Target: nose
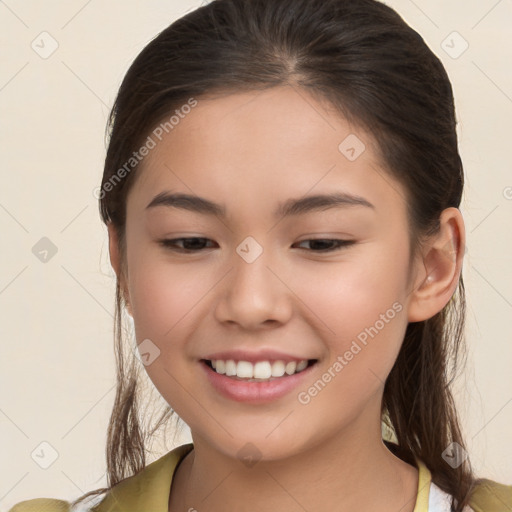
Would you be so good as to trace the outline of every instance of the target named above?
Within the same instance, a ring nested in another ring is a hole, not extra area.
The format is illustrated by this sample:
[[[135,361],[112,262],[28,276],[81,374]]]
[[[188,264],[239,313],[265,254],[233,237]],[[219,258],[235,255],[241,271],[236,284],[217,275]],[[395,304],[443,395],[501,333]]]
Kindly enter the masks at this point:
[[[235,325],[248,330],[254,330],[271,327],[276,327],[287,322],[292,313],[292,293],[286,282],[289,278],[274,265],[268,256],[268,252],[264,250],[255,261],[250,262],[235,252],[230,261],[231,270],[227,274],[218,290],[219,297],[215,309],[215,316],[218,321],[225,324]]]

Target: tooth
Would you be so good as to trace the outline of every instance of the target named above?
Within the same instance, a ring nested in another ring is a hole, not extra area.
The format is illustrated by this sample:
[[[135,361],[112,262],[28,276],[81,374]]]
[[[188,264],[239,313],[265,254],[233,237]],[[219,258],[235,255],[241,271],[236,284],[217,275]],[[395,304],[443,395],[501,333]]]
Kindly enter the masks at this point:
[[[253,372],[253,367],[252,363],[245,361],[239,361],[236,367],[236,375],[241,378],[252,378],[254,377]]]
[[[288,375],[292,375],[296,371],[297,363],[295,362],[290,362],[286,364],[285,371]]]
[[[284,375],[285,371],[285,365],[283,361],[275,361],[272,365],[271,372],[271,376],[274,377],[280,377]]]
[[[262,379],[266,379],[272,376],[272,370],[270,362],[266,361],[260,361],[262,362],[257,362],[254,366],[254,378]]]
[[[268,361],[260,361],[254,364],[248,361],[220,360],[211,360],[211,366],[217,373],[247,379],[268,379],[271,377],[281,377],[286,374],[289,375],[303,371],[308,366],[308,360],[302,360],[297,363],[296,361],[287,363],[281,360],[272,362]]]
[[[307,367],[308,361],[306,360],[302,360],[297,364],[296,371],[299,372],[303,370]]]
[[[225,364],[226,375],[229,376],[236,376],[237,374],[237,366],[234,360],[227,360]]]

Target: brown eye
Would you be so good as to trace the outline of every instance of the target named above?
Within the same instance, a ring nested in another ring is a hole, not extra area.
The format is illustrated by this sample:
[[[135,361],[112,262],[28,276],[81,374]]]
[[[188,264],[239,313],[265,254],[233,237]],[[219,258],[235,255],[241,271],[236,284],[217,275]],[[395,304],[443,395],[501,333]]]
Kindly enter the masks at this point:
[[[332,252],[354,244],[356,242],[353,240],[325,239],[310,239],[308,240],[304,240],[298,243],[301,244],[305,242],[311,243],[312,251],[315,252]]]
[[[212,242],[209,239],[201,237],[185,237],[187,238],[166,239],[158,241],[161,245],[171,250],[174,250],[178,252],[199,252],[205,249],[205,242]],[[183,246],[180,245],[182,242]]]

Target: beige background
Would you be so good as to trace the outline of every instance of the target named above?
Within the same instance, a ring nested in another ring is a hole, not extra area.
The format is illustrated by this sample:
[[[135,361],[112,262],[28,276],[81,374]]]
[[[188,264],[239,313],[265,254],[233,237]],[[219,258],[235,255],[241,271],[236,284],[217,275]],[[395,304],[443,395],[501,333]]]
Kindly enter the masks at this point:
[[[114,281],[109,262],[106,229],[101,223],[93,190],[100,184],[105,149],[104,132],[108,112],[125,71],[144,45],[171,22],[201,2],[172,0],[131,1],[112,0],[34,1],[9,0],[0,4],[0,45],[3,65],[0,71],[1,160],[0,223],[2,245],[0,273],[0,367],[0,512],[21,500],[36,497],[75,498],[79,493],[104,485],[104,447],[106,427],[114,395],[114,361],[112,343]],[[416,0],[388,1],[424,38],[446,66],[454,87],[459,121],[460,146],[468,180],[462,211],[466,221],[468,244],[464,273],[468,294],[468,342],[470,349],[467,370],[459,381],[457,398],[473,463],[480,475],[512,484],[512,314],[512,273],[510,269],[512,250],[512,174],[510,152],[512,108],[512,42],[509,30],[512,19],[512,3],[508,0]],[[58,250],[45,264],[31,250],[42,237],[48,237]],[[48,442],[59,455],[49,469],[42,469],[31,457],[32,452],[49,454],[53,451],[41,442]],[[40,53],[51,49],[52,40],[41,32],[46,31],[59,43],[55,53],[43,59]],[[470,46],[459,57],[452,58],[463,49],[464,39]]]

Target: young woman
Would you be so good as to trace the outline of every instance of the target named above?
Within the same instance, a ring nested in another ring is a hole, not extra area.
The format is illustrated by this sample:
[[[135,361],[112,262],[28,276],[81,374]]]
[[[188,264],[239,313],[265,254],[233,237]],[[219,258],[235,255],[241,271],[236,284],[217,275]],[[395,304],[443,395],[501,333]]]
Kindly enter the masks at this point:
[[[390,8],[374,0],[216,0],[175,21],[139,54],[123,81],[110,118],[110,139],[99,196],[101,216],[108,228],[111,261],[117,275],[116,346],[118,353],[118,388],[108,433],[108,487],[85,495],[71,504],[56,500],[29,500],[11,510],[67,510],[95,494],[94,511],[206,512],[280,510],[290,511],[485,512],[512,510],[512,487],[474,477],[450,389],[450,371],[462,349],[465,305],[461,273],[465,241],[464,221],[459,210],[465,176],[458,150],[452,89],[444,67],[419,36]],[[146,466],[146,441],[176,413],[190,427],[193,440]],[[141,366],[169,406],[150,429],[139,411]],[[133,318],[138,358],[123,337],[123,310]]]

